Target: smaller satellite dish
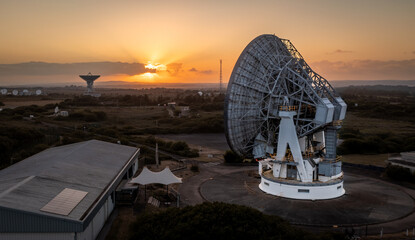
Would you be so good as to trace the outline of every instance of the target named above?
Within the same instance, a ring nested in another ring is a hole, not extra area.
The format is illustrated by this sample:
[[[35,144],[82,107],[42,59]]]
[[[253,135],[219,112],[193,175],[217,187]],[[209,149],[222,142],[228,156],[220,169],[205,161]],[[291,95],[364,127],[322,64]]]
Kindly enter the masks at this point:
[[[202,96],[203,94],[204,93],[200,91],[198,92],[199,96]]]
[[[28,95],[29,93],[30,92],[26,89],[25,88],[22,92],[23,95]]]
[[[40,89],[39,89],[35,91],[36,96],[37,95],[41,95],[42,94],[42,90]]]
[[[1,93],[2,95],[6,95],[8,91],[6,90],[8,89],[1,89]]]
[[[17,96],[19,92],[18,90],[13,90],[12,93],[14,96]]]
[[[57,114],[59,112],[59,108],[60,107],[56,106],[54,112],[55,110],[55,114]]]

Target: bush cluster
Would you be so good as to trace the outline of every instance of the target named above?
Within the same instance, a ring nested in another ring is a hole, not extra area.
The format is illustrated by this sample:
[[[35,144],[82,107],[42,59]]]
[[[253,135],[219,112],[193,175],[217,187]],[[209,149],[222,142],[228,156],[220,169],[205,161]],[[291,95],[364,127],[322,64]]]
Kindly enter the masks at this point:
[[[130,227],[130,240],[140,239],[144,240],[149,239],[155,239],[162,240],[166,239],[173,240],[178,239],[183,240],[198,239],[202,240],[207,239],[224,239],[228,240],[251,239],[261,239],[265,240],[276,239],[288,239],[292,240],[301,239],[345,239],[344,234],[335,234],[315,235],[293,227],[287,222],[276,216],[266,215],[252,208],[238,205],[214,202],[216,203],[204,203],[199,205],[186,207],[182,209],[176,208],[171,208],[165,211],[155,214],[150,214],[140,215]]]
[[[242,163],[244,159],[244,158],[238,155],[238,154],[231,150],[227,150],[224,155],[224,159],[226,163]]]
[[[353,86],[337,89],[341,94],[343,98],[348,104],[348,111],[355,112],[358,116],[365,117],[376,118],[415,122],[415,87],[401,86],[385,86],[379,85],[377,86]]]
[[[191,171],[195,172],[199,172],[199,166],[198,165],[194,165],[192,164],[190,168]]]
[[[92,122],[96,122],[103,121],[107,119],[107,115],[105,112],[101,111],[96,111],[85,110],[81,111],[77,111],[70,114],[68,118],[70,120],[79,121]],[[57,120],[62,120],[66,118],[60,117],[58,117]]]
[[[388,165],[385,170],[386,175],[390,178],[394,180],[401,181],[411,182],[415,182],[415,174],[411,173],[410,169],[408,168],[403,167],[395,165],[388,164]]]
[[[391,153],[409,151],[415,150],[415,136],[407,135],[408,136],[403,136],[388,132],[384,133],[370,134],[363,134],[357,129],[353,129],[343,128],[340,132],[340,138],[344,140],[338,148],[338,154],[370,154]]]
[[[0,168],[7,167],[10,163],[12,157],[14,162],[19,161],[47,148],[47,145],[44,144],[45,140],[45,135],[39,130],[33,128],[23,127],[16,128],[14,127],[0,127]]]
[[[12,109],[9,108],[2,110],[1,114],[1,118],[5,120],[20,120],[24,117],[30,117],[28,116],[33,115],[36,117],[42,114],[48,113],[47,112],[51,109],[50,105],[49,105],[42,107],[35,105],[32,105],[28,106],[23,106]]]
[[[159,149],[175,154],[186,157],[194,158],[195,157],[199,157],[199,154],[197,150],[193,149],[190,148],[186,142],[180,141],[175,142],[171,141],[165,141],[160,139],[156,139],[154,136],[150,136],[146,138],[144,143],[149,145],[151,146],[155,146],[157,142],[158,144]]]

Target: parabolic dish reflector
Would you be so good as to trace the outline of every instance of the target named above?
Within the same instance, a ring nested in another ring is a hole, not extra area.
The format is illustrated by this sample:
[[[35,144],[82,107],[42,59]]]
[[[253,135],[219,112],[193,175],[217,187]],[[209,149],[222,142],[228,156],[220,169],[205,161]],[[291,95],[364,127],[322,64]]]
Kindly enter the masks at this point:
[[[83,80],[88,81],[93,81],[99,78],[101,76],[99,75],[93,75],[90,73],[86,75],[79,75],[79,78],[80,76]]]
[[[238,59],[232,72],[228,85],[225,101],[225,132],[228,143],[232,150],[238,154],[247,157],[253,157],[252,153],[254,146],[261,144],[268,154],[274,154],[277,143],[280,119],[277,114],[283,106],[298,106],[294,120],[298,137],[307,136],[330,122],[344,119],[346,108],[344,102],[337,94],[327,80],[316,73],[312,70],[289,40],[279,38],[274,35],[266,34],[259,36],[247,45]],[[330,116],[328,111],[333,111]]]

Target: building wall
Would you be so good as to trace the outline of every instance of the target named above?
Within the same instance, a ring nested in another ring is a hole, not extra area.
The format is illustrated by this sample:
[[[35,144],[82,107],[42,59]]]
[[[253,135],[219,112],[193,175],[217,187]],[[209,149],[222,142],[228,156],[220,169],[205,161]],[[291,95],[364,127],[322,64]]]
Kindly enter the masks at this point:
[[[306,199],[310,200],[329,199],[336,198],[342,196],[345,192],[343,186],[343,182],[338,182],[340,183],[330,185],[314,186],[309,186],[293,185],[283,184],[276,182],[270,181],[262,177],[259,186],[261,190],[267,193],[278,196],[283,197],[295,199]]]
[[[84,232],[77,233],[75,239],[75,233],[0,233],[0,239],[3,240],[49,240],[75,240],[73,239],[82,240],[91,240],[96,239],[102,228],[114,209],[115,203],[115,197],[113,192],[107,199],[95,216],[88,226]]]
[[[112,212],[114,208],[115,204],[115,197],[113,198],[110,196],[114,194],[111,194],[107,199],[106,201],[97,213],[96,215],[85,230],[86,231],[77,234],[77,240],[91,240],[96,239],[96,238],[100,232],[106,221],[108,219]]]
[[[67,229],[74,229],[74,225],[79,226],[82,230],[82,224],[75,223],[71,221],[62,221],[53,219],[49,219],[49,222],[45,221],[44,216],[31,216],[30,214],[23,212],[15,212],[7,214],[2,213],[6,210],[0,208],[0,212],[3,216],[0,215],[0,221],[2,217],[10,221],[10,216],[16,216],[16,218],[26,222],[31,222],[34,226],[27,232],[5,233],[0,232],[0,240],[49,240],[47,239],[56,240],[91,240],[96,239],[102,228],[114,209],[115,205],[115,192],[116,186],[113,186],[113,190],[102,205],[84,231],[76,233],[72,232],[59,232],[53,233],[47,232],[41,233],[29,232],[38,230],[41,227],[46,228],[46,231],[61,229],[57,231],[64,231]],[[126,169],[124,173],[128,172],[130,168],[134,175],[138,168],[138,157],[136,156],[131,166]],[[17,223],[15,220],[11,223]]]
[[[3,240],[49,240],[47,239],[56,240],[74,240],[74,238],[75,234],[73,233],[1,233],[0,235],[0,239]]]

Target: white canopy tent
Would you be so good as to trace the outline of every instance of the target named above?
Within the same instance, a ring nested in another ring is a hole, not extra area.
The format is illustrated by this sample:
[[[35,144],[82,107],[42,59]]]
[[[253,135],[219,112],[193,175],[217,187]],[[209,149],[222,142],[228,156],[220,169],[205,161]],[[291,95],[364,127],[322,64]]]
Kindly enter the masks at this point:
[[[175,183],[182,183],[182,179],[175,176],[167,166],[164,170],[163,170],[159,172],[154,172],[150,171],[147,167],[144,167],[142,171],[137,177],[132,179],[129,183],[135,183],[143,185],[151,184],[156,183],[167,185]]]
[[[156,183],[166,185],[167,187],[167,195],[168,193],[168,186],[169,184],[178,183],[182,183],[182,179],[175,176],[168,167],[159,172],[155,172],[151,171],[146,167],[144,167],[142,171],[137,177],[132,179],[129,183],[133,183],[140,184],[145,186],[148,184],[152,184]],[[145,200],[146,198],[146,188],[145,189]]]

